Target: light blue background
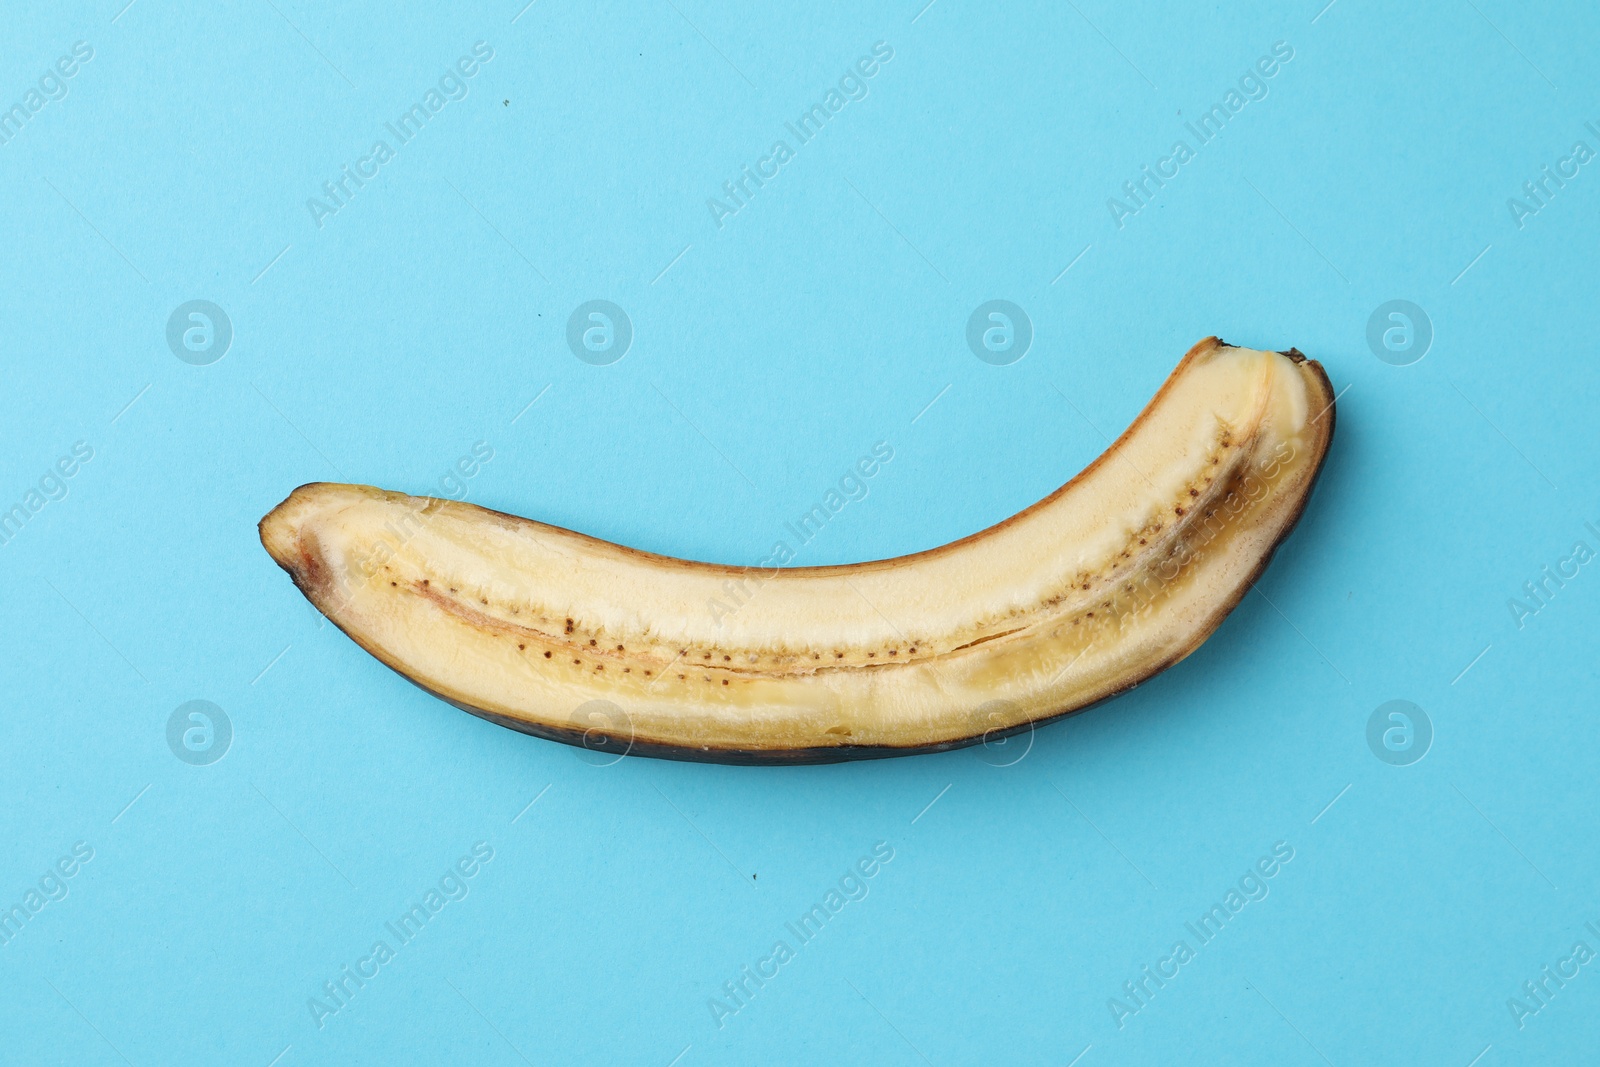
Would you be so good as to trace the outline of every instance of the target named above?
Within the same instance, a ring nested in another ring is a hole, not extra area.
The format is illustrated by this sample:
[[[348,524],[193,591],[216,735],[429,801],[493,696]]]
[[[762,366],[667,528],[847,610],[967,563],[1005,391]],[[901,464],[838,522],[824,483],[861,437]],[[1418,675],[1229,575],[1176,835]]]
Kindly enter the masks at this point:
[[[0,952],[3,1063],[970,1064],[1572,1063],[1600,1040],[1600,967],[1588,966],[1519,1030],[1505,1003],[1600,921],[1594,680],[1600,580],[1586,567],[1519,629],[1506,603],[1600,521],[1595,412],[1600,164],[1590,164],[1519,230],[1505,202],[1600,122],[1593,5],[1490,0],[1192,5],[1086,1],[999,12],[962,0],[879,5],[509,2],[427,14],[370,2],[9,4],[0,18],[0,103],[9,106],[80,39],[95,56],[0,152],[0,506],[10,507],[79,439],[95,456],[1,551],[0,902],[13,904],[78,840],[95,856]],[[467,499],[658,552],[750,564],[876,440],[896,456],[796,562],[849,562],[935,546],[1009,516],[1066,480],[1127,424],[1191,343],[1210,334],[1320,358],[1341,393],[1338,437],[1311,508],[1254,593],[1190,661],[1111,704],[1038,732],[1022,761],[1000,768],[989,750],[803,770],[730,768],[629,759],[608,767],[470,717],[416,690],[323,623],[258,547],[255,521],[300,482],[341,479],[424,493],[478,440],[495,449]],[[895,58],[720,231],[704,203],[880,39]],[[317,228],[305,203],[480,39],[495,57],[344,209]],[[1120,1030],[1107,1004],[1279,840],[1296,850],[1269,888]],[[1279,40],[1295,58],[1120,231],[1105,204]],[[306,1004],[480,840],[495,858],[321,1030]],[[720,1029],[707,1004],[880,840],[895,859]],[[627,308],[637,337],[621,363],[593,368],[566,349],[566,316],[596,297]],[[1037,335],[1024,360],[993,368],[965,348],[966,316],[991,297],[1025,307]],[[191,298],[225,307],[236,336],[220,363],[191,367],[166,348],[167,316]],[[1391,367],[1367,348],[1368,315],[1396,297],[1425,307],[1436,337],[1420,363]],[[1391,698],[1419,703],[1436,733],[1422,762],[1390,767],[1367,749],[1366,719]],[[221,762],[191,767],[167,749],[167,716],[191,698],[225,708],[235,735]]]

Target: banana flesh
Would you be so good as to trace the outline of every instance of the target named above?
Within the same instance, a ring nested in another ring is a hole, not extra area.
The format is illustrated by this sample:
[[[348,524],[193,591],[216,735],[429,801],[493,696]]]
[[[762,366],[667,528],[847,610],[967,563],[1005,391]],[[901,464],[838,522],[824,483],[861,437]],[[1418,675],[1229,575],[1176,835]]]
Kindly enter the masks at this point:
[[[1335,397],[1321,366],[1299,354],[1243,350],[1209,338],[1192,348],[1134,424],[1093,464],[1045,499],[987,530],[930,551],[851,566],[746,569],[658,556],[472,505],[355,485],[315,483],[298,488],[260,523],[261,542],[313,604],[370,653],[412,681],[467,710],[528,733],[608,751],[724,762],[821,762],[945,749],[1004,735],[1094,704],[1143,681],[1193,652],[1239,601],[1301,514],[1332,439]],[[748,596],[732,614],[706,610],[731,579]]]

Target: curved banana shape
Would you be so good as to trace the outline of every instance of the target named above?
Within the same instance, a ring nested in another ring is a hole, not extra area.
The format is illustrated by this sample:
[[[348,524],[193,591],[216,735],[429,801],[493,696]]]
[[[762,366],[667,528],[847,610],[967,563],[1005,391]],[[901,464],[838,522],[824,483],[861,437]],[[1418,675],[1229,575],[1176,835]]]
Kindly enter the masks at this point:
[[[658,556],[471,505],[346,484],[302,485],[260,522],[261,542],[312,603],[366,650],[406,677],[466,710],[518,730],[603,751],[722,762],[822,762],[946,749],[1023,730],[1129,689],[1194,652],[1238,602],[1298,519],[1324,459],[1334,428],[1334,396],[1322,367],[1299,354],[1241,350],[1208,337],[1189,352],[1133,425],[1095,463],[1045,499],[987,530],[931,551],[850,566],[745,569]],[[749,595],[736,612],[719,616],[705,607],[732,579]]]

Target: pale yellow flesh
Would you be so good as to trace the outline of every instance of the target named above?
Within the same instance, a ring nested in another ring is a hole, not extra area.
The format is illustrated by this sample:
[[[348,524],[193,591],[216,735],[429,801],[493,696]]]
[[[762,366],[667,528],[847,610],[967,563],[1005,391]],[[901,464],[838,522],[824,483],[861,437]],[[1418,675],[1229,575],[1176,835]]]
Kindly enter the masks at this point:
[[[455,502],[329,483],[302,486],[261,522],[262,542],[317,606],[368,651],[416,682],[463,706],[551,736],[600,727],[626,745],[694,758],[847,755],[881,748],[913,750],[955,743],[1080,708],[1136,683],[1193,651],[1238,600],[1301,509],[1332,434],[1332,397],[1319,366],[1283,354],[1231,348],[1209,339],[1193,348],[1139,420],[1101,459],[1047,499],[988,531],[926,553],[852,566],[763,570],[694,563],[639,552],[565,530]]]

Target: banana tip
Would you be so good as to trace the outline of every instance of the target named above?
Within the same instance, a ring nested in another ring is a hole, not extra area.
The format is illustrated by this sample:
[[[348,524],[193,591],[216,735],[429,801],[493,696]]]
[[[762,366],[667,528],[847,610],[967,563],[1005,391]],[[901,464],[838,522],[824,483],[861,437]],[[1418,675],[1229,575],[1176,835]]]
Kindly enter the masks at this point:
[[[264,515],[258,524],[258,532],[262,545],[269,555],[285,570],[294,573],[304,554],[300,542],[300,529],[309,510],[315,506],[315,497],[319,489],[331,483],[306,483],[293,490],[286,498]]]

